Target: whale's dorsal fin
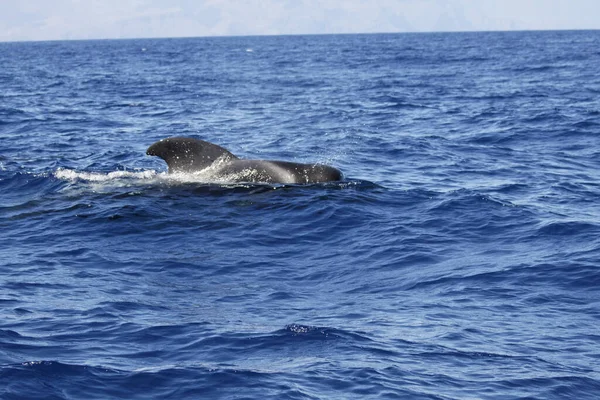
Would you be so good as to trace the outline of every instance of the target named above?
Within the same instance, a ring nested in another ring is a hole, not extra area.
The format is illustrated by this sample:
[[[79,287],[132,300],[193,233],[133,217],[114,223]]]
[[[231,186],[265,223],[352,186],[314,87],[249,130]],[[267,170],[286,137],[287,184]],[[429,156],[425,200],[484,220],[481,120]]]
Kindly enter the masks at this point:
[[[162,158],[167,164],[169,168],[169,173],[184,172],[192,172],[202,170],[210,166],[217,160],[228,161],[237,159],[237,157],[222,147],[202,140],[184,137],[171,137],[159,141],[151,145],[147,150],[146,154]]]

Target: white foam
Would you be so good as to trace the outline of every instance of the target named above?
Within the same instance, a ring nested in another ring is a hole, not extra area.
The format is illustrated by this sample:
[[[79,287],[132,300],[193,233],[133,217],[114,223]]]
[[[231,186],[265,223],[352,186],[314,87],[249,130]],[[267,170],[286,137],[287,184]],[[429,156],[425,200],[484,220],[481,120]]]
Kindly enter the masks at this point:
[[[252,174],[257,174],[257,171],[242,171],[238,173],[225,174],[219,173],[217,168],[210,167],[200,171],[188,173],[174,173],[162,176],[161,179],[174,183],[184,183],[228,184],[240,182],[240,177],[246,178],[248,181]]]
[[[231,173],[227,174],[223,173],[222,168],[229,160],[226,156],[216,159],[211,165],[200,171],[188,172],[177,172],[161,176],[161,179],[176,183],[183,183],[230,184],[238,182],[244,178],[248,179],[259,173],[254,170],[246,170],[235,173]]]
[[[55,178],[67,181],[76,184],[80,183],[95,191],[104,191],[105,188],[138,185],[166,184],[171,185],[195,183],[202,184],[229,184],[240,181],[239,176],[249,177],[253,171],[243,171],[238,174],[219,174],[220,161],[217,161],[207,168],[203,170],[190,173],[177,173],[157,172],[154,170],[131,171],[123,170],[114,171],[106,173],[96,172],[87,172],[64,168],[58,168],[53,174]]]
[[[67,180],[72,182],[76,181],[99,182],[106,182],[122,180],[150,180],[155,178],[159,175],[155,170],[133,171],[114,171],[106,173],[90,172],[82,172],[70,169],[58,168],[53,175],[58,179]]]

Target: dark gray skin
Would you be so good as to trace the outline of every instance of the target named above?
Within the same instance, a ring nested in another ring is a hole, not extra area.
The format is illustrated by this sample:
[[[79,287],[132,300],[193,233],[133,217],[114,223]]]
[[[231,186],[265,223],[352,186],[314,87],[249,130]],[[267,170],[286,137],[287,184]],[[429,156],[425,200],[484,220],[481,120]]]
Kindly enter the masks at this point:
[[[231,176],[233,182],[249,182],[295,184],[301,184],[337,181],[342,180],[342,173],[337,169],[330,166],[319,164],[306,164],[282,161],[260,160],[248,160],[240,159],[222,147],[205,141],[192,138],[180,137],[171,137],[159,141],[151,145],[147,150],[146,154],[160,157],[167,163],[170,173],[191,173],[203,170],[211,166],[216,160],[220,161],[216,166],[215,173],[220,176]]]

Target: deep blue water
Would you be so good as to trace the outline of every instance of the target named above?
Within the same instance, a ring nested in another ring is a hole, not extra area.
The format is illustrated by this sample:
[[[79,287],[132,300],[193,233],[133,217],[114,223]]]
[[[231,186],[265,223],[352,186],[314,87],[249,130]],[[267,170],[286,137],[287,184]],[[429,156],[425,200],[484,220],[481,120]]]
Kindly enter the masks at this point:
[[[0,43],[0,395],[2,399],[212,398],[217,399],[595,399],[600,395],[600,31],[538,32],[257,37],[20,43]],[[164,161],[144,154],[152,142],[173,135],[196,137],[222,145],[240,157],[328,163],[344,171],[344,182],[310,185],[223,184],[167,175]]]

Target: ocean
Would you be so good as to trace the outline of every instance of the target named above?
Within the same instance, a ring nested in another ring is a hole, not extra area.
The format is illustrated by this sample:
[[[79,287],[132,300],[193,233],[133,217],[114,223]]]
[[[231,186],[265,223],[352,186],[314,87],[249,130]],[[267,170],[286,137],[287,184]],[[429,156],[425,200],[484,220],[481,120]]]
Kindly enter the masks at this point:
[[[513,32],[283,36],[0,43],[0,399],[597,399],[600,389],[600,31]],[[216,143],[242,158],[329,164],[343,171],[343,181],[304,185],[206,181],[193,174],[168,175],[164,160],[144,154],[153,142],[171,136],[188,136]]]

